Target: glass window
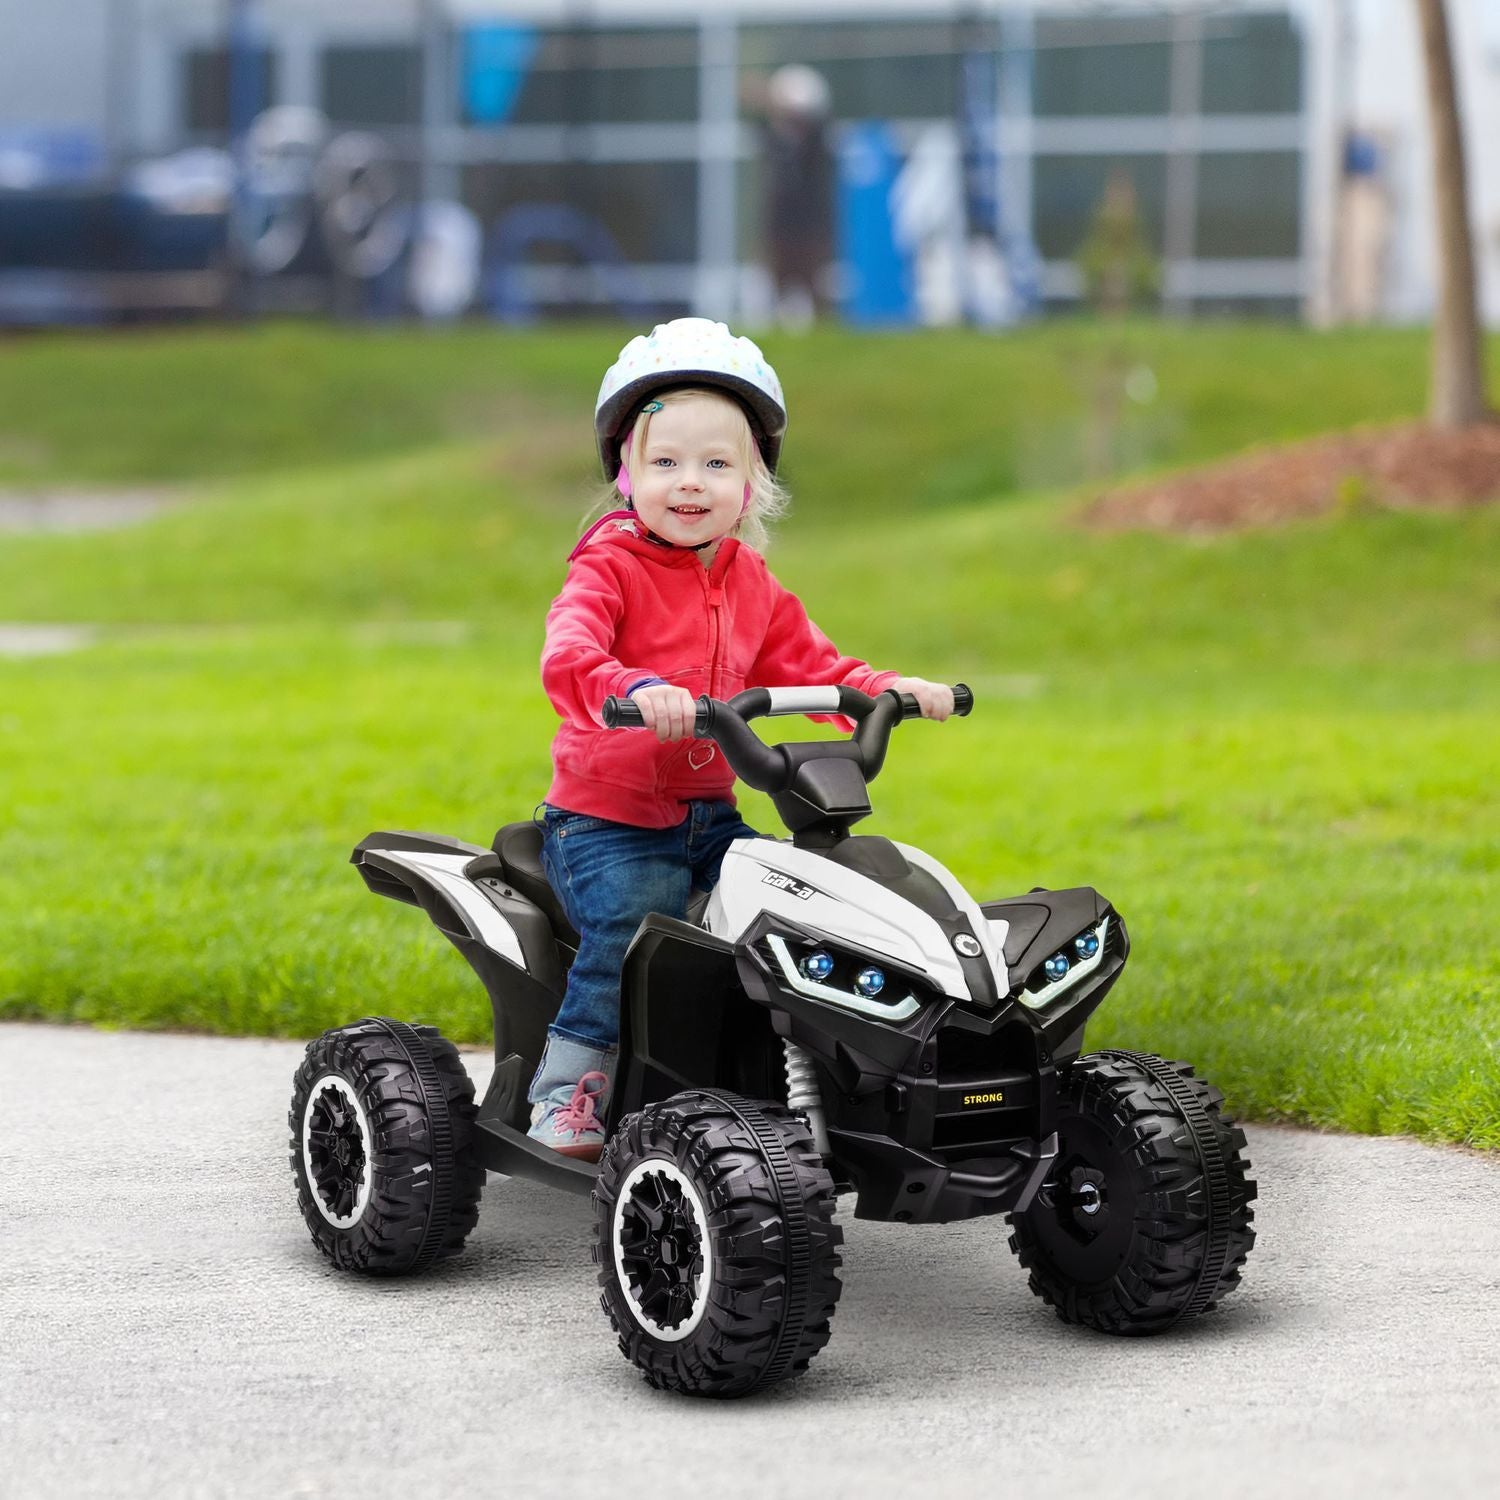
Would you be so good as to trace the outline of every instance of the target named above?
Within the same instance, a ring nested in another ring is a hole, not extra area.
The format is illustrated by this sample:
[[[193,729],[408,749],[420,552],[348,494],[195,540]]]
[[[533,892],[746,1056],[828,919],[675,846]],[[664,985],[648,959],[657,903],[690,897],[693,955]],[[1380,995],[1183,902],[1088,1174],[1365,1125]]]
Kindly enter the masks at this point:
[[[544,32],[519,93],[511,122],[519,124],[682,122],[698,119],[698,43],[696,31],[682,28],[574,29]]]
[[[952,117],[957,107],[960,59],[968,46],[994,47],[994,26],[956,19],[897,22],[830,22],[744,26],[740,32],[740,63],[746,69],[765,74],[786,63],[804,63],[822,74],[830,86],[832,116],[843,119]]]
[[[1295,113],[1301,109],[1302,65],[1302,42],[1289,15],[1228,15],[1211,21],[1204,44],[1202,109],[1209,114],[1270,113]]]
[[[575,263],[596,253],[594,233],[602,227],[627,262],[670,263],[691,261],[696,257],[697,166],[690,162],[634,163],[568,163],[556,164],[483,164],[463,169],[463,199],[488,226],[524,206],[562,208],[562,213],[537,214],[535,238],[528,232],[528,262],[562,261]]]
[[[1253,153],[1206,153],[1198,159],[1196,254],[1204,258],[1295,258],[1299,253],[1301,158],[1297,152],[1261,152]]]
[[[333,46],[324,50],[321,59],[321,96],[324,113],[336,124],[371,126],[399,126],[420,124],[422,109],[422,54],[416,45]]]
[[[766,254],[764,227],[762,223],[766,182],[765,170],[761,155],[757,153],[737,164],[736,173],[737,226],[738,252],[742,259],[754,260]]]
[[[229,131],[230,81],[229,56],[226,47],[189,49],[182,56],[185,129],[191,132],[225,132]],[[255,108],[257,113],[276,102],[277,58],[267,48],[256,49],[256,91]]]
[[[1135,191],[1143,234],[1153,254],[1160,254],[1164,232],[1166,165],[1164,156],[1037,156],[1033,180],[1034,235],[1039,250],[1046,259],[1070,259],[1078,253],[1089,233],[1111,178],[1117,171],[1129,177]]]
[[[1117,18],[1091,16],[1087,19],[1040,18],[1035,28],[1034,112],[1038,117],[1156,115],[1168,113],[1171,58],[1169,19],[1161,17]]]

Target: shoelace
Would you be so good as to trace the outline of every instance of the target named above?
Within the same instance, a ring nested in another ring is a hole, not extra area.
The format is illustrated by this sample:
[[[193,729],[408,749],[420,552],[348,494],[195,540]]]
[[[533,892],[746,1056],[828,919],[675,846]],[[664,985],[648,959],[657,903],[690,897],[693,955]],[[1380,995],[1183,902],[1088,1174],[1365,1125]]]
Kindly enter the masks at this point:
[[[608,1075],[599,1071],[591,1071],[580,1078],[568,1103],[558,1110],[554,1123],[559,1132],[570,1131],[579,1135],[587,1131],[602,1129],[596,1113],[596,1099],[602,1096],[609,1083]],[[590,1083],[597,1080],[597,1086],[590,1090]]]

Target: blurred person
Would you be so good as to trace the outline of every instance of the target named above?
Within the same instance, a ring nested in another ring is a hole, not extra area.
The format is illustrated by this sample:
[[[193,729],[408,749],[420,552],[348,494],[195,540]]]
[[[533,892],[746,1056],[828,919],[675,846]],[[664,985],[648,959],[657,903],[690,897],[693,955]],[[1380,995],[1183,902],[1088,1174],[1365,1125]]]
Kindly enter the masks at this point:
[[[800,600],[773,577],[760,550],[788,498],[775,476],[787,418],[779,379],[754,343],[705,318],[679,318],[629,342],[604,376],[595,411],[596,438],[612,509],[589,526],[570,555],[567,579],[548,613],[540,673],[546,693],[562,720],[552,744],[553,778],[541,808],[543,867],[581,942],[530,1091],[531,1137],[568,1156],[597,1161],[606,1136],[598,1115],[611,1083],[619,1035],[620,971],[630,941],[648,912],[683,918],[692,890],[712,890],[731,842],[760,836],[736,812],[733,774],[713,740],[693,738],[697,693],[725,699],[750,686],[848,685],[873,695],[891,687],[916,697],[926,717],[943,720],[953,712],[952,688],[874,668],[839,651],[809,618]],[[601,707],[611,694],[637,703],[648,732],[604,730]]]
[[[1337,316],[1344,321],[1367,324],[1378,319],[1384,307],[1387,266],[1394,216],[1386,166],[1388,147],[1375,134],[1351,131],[1345,142],[1337,209],[1335,295]]]
[[[963,320],[967,248],[962,169],[957,137],[951,125],[928,126],[918,137],[891,190],[890,204],[895,240],[911,261],[918,318],[924,326],[951,326]]]
[[[830,311],[829,283],[834,257],[834,208],[835,170],[828,130],[830,90],[823,76],[810,67],[794,64],[778,68],[766,82],[747,80],[746,102],[763,112],[762,155],[764,170],[764,230],[777,319],[786,327],[803,327]]]

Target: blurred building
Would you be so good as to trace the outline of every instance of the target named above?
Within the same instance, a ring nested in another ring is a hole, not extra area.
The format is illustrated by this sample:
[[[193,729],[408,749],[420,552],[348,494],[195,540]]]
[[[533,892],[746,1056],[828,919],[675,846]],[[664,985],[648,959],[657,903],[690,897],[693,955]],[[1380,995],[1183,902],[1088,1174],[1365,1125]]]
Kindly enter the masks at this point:
[[[809,64],[828,81],[835,143],[880,120],[898,159],[949,134],[970,178],[969,212],[987,216],[1013,276],[1024,258],[1038,299],[1063,306],[1081,294],[1075,256],[1110,180],[1128,173],[1148,240],[1161,258],[1161,299],[1171,311],[1419,319],[1434,303],[1425,105],[1412,0],[779,0],[442,0],[11,0],[0,3],[0,304],[8,275],[45,273],[48,229],[8,230],[7,204],[24,194],[60,193],[55,225],[83,223],[82,195],[147,160],[230,148],[246,119],[272,105],[306,106],[333,129],[376,133],[404,200],[457,200],[478,218],[487,268],[480,296],[503,315],[622,308],[752,315],[765,305],[761,143],[744,84],[788,62]],[[1500,324],[1500,153],[1485,147],[1500,136],[1500,0],[1449,0],[1468,136],[1471,183],[1487,316]],[[115,230],[115,252],[144,275],[152,254]],[[78,229],[51,242],[61,264],[83,261]],[[212,155],[182,166],[210,181]],[[223,271],[233,257],[221,242],[208,263]]]

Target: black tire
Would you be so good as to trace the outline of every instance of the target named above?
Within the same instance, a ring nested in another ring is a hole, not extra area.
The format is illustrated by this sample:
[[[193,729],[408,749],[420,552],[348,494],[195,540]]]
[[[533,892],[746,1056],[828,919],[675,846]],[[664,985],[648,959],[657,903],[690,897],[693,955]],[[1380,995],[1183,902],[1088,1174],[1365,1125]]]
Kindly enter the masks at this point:
[[[653,1386],[686,1394],[722,1398],[740,1397],[802,1372],[827,1341],[839,1293],[842,1231],[834,1222],[833,1185],[804,1120],[776,1104],[753,1102],[724,1091],[692,1090],[625,1117],[604,1150],[593,1195],[596,1224],[594,1249],[603,1308],[619,1338],[619,1348]]]
[[[352,1025],[328,1031],[309,1044],[296,1074],[289,1118],[291,1163],[300,1209],[316,1246],[338,1268],[380,1275],[414,1274],[459,1251],[476,1222],[485,1173],[474,1154],[474,1089],[455,1048],[434,1028],[370,1017]]]
[[[1059,1155],[1050,1176],[1025,1213],[1010,1215],[1010,1246],[1028,1272],[1030,1288],[1065,1321],[1124,1336],[1156,1333],[1209,1310],[1236,1287],[1255,1236],[1249,1204],[1256,1197],[1242,1131],[1219,1112],[1223,1096],[1184,1065],[1147,1054],[1106,1051],[1080,1057],[1065,1074],[1059,1098]]]

